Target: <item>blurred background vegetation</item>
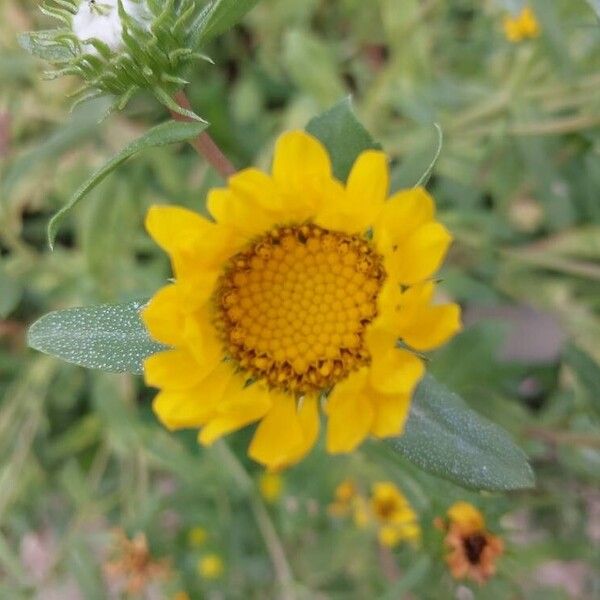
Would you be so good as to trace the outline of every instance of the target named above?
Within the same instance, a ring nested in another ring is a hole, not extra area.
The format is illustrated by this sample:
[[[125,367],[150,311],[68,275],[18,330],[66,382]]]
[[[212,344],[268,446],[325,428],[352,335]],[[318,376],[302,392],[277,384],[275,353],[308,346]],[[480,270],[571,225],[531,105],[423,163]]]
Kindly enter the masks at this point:
[[[153,394],[138,377],[92,373],[25,349],[25,327],[51,309],[149,297],[169,276],[168,262],[143,231],[143,216],[153,202],[172,202],[203,210],[205,191],[220,180],[187,146],[148,149],[119,169],[72,213],[49,252],[44,233],[49,218],[85,178],[132,139],[167,116],[150,97],[138,97],[125,114],[114,115],[99,124],[107,104],[99,99],[70,112],[66,95],[78,86],[75,80],[41,81],[42,66],[17,46],[16,33],[51,26],[32,0],[0,0],[0,598],[66,599],[137,597],[123,589],[116,564],[131,548],[117,535],[145,534],[135,546],[145,566],[139,596],[151,598],[600,598],[600,28],[591,4],[583,0],[536,0],[531,2],[541,26],[541,36],[520,43],[509,43],[501,24],[512,2],[457,0],[263,0],[241,24],[206,48],[217,66],[202,63],[189,75],[192,106],[212,123],[211,132],[237,166],[267,165],[276,134],[306,121],[351,93],[360,119],[393,158],[393,187],[412,186],[435,155],[439,122],[446,138],[429,187],[439,203],[440,216],[457,238],[443,275],[445,294],[464,305],[466,330],[433,357],[431,369],[474,408],[509,430],[530,456],[537,475],[537,489],[508,495],[473,493],[367,451],[347,457],[326,456],[321,448],[283,476],[283,489],[260,498],[251,483],[260,479],[256,466],[230,471],[223,448],[198,448],[193,433],[168,434],[156,421],[149,406]],[[334,519],[327,510],[337,484],[347,477],[367,489],[375,480],[394,480],[418,511],[424,539],[419,547],[400,546],[383,559],[371,530],[358,530],[350,520]],[[497,576],[484,587],[453,581],[444,566],[442,536],[431,525],[455,499],[468,499],[484,512],[490,529],[506,541]],[[232,437],[232,446],[242,456],[248,433]]]

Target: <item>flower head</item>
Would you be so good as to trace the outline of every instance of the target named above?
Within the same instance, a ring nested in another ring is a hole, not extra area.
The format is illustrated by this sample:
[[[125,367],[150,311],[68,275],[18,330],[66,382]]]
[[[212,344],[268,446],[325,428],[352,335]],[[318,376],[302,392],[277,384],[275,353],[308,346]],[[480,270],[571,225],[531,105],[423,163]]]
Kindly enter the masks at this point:
[[[345,479],[336,486],[334,493],[334,500],[328,507],[328,512],[335,517],[340,517],[347,516],[352,510],[355,501],[358,495],[358,490],[355,482],[349,479]]]
[[[140,593],[156,582],[164,580],[170,577],[171,571],[168,561],[154,559],[150,552],[145,534],[139,533],[133,539],[129,539],[122,530],[117,530],[116,535],[116,542],[111,560],[104,565],[104,572],[109,584],[113,587],[124,590],[133,595]]]
[[[170,254],[176,281],[159,290],[141,316],[154,339],[172,347],[145,360],[145,382],[160,389],[153,406],[160,420],[170,429],[198,427],[200,443],[208,445],[223,435],[259,420],[249,451],[251,457],[273,470],[295,463],[308,453],[318,438],[320,403],[328,417],[327,448],[331,453],[350,452],[369,435],[382,438],[402,433],[413,391],[425,371],[420,352],[436,348],[460,329],[459,309],[455,304],[432,305],[436,284],[432,278],[447,251],[452,236],[435,218],[434,202],[423,188],[400,191],[387,200],[389,179],[386,155],[377,151],[366,151],[357,158],[345,186],[332,176],[330,157],[319,141],[302,131],[286,133],[277,142],[271,176],[251,167],[229,177],[228,188],[211,190],[207,202],[212,221],[186,209],[170,206],[153,206],[145,223],[154,240]]]
[[[420,539],[421,531],[416,514],[406,498],[392,482],[384,481],[373,484],[371,500],[371,510],[379,527],[378,532],[378,539],[383,546],[394,547],[402,541],[415,541]]]
[[[474,506],[465,502],[457,502],[447,510],[447,521],[439,520],[437,525],[446,531],[445,543],[449,551],[446,560],[454,579],[470,579],[480,584],[485,583],[496,571],[496,561],[503,552],[504,546],[503,541],[486,530],[484,517]]]
[[[209,580],[219,579],[222,575],[224,571],[224,565],[221,558],[218,554],[212,553],[211,554],[207,554],[200,558],[197,565],[198,572],[202,578]]]
[[[510,42],[517,43],[527,39],[531,39],[539,36],[540,31],[540,27],[534,12],[530,7],[524,7],[519,13],[513,16],[506,16],[503,23],[505,35]]]

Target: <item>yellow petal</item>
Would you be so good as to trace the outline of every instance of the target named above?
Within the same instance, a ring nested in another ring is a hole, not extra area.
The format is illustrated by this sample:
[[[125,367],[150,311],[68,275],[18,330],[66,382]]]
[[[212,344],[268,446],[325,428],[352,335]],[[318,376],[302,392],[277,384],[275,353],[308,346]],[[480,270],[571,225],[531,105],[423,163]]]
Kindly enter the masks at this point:
[[[185,317],[181,309],[181,304],[179,291],[176,285],[168,285],[160,289],[156,293],[145,307],[141,311],[141,317],[152,338],[162,343],[170,345],[176,345],[180,343],[182,339],[182,332],[185,321]]]
[[[368,348],[371,355],[371,362],[369,377],[370,386],[379,393],[389,394],[410,395],[424,373],[424,366],[422,361],[412,353],[395,347],[396,336],[388,331],[378,328],[371,328],[367,333],[366,339]]]
[[[402,240],[433,219],[435,215],[435,204],[433,199],[423,187],[400,191],[393,195],[383,206],[374,228],[374,238],[376,243],[381,250],[385,251]]]
[[[382,151],[369,150],[360,154],[353,166],[348,179],[347,186],[348,201],[352,208],[358,210],[365,219],[364,226],[373,225],[377,216],[382,209],[388,194],[389,186],[389,173],[387,157]]]
[[[374,415],[373,407],[364,392],[364,387],[366,379],[366,368],[353,373],[345,380],[336,385],[330,395],[327,404],[326,411],[328,415],[328,423],[326,445],[328,452],[333,453],[349,452],[355,449],[367,436],[371,427]]]
[[[410,286],[400,297],[399,308],[392,317],[386,321],[386,325],[392,328],[408,345],[417,350],[429,350],[437,347],[446,341],[461,329],[460,306],[453,304],[430,306],[435,289],[435,284],[430,281]]]
[[[381,394],[373,392],[371,398],[374,410],[374,417],[370,433],[376,437],[381,438],[400,435],[402,432],[409,413],[410,403],[410,395],[406,394]]]
[[[193,389],[184,391],[174,390],[162,390],[155,398],[153,402],[153,410],[161,422],[169,429],[174,429],[198,427],[207,422],[214,414],[217,408],[221,404],[227,387],[234,374],[232,366],[228,363],[222,362]]]
[[[275,181],[282,187],[297,191],[312,187],[314,183],[331,177],[331,163],[327,151],[320,141],[311,135],[301,130],[286,132],[278,138],[276,144],[272,170]]]
[[[183,390],[193,387],[206,376],[215,366],[197,362],[192,354],[186,350],[180,349],[172,349],[149,356],[144,362],[144,377],[146,385],[158,388],[166,388],[174,390]]]
[[[254,422],[264,416],[269,410],[271,406],[271,401],[268,390],[260,384],[254,384],[244,387],[244,379],[238,376],[233,379],[225,392],[223,403],[218,407],[218,411],[204,427],[201,431],[198,438],[199,442],[204,445],[210,445],[220,437]]]
[[[303,432],[296,407],[296,400],[291,396],[283,394],[272,393],[272,407],[259,424],[254,435],[247,454],[253,459],[271,469],[277,469],[287,464],[291,455],[303,442]]]
[[[462,501],[460,501],[455,503],[448,509],[447,514],[450,520],[458,525],[466,532],[471,531],[482,531],[485,527],[485,521],[483,516],[477,508],[469,503]]]
[[[202,310],[197,311],[194,315],[186,319],[183,335],[186,346],[194,356],[197,362],[209,369],[220,361],[223,355],[223,346],[212,321],[212,315],[210,314],[209,307],[205,306]]]
[[[419,228],[410,236],[403,241],[398,243],[394,253],[385,255],[385,264],[388,274],[402,284],[409,285],[424,280],[436,272],[444,258],[452,240],[450,233],[444,226],[436,222],[430,222]]]
[[[389,174],[386,155],[378,151],[369,150],[362,153],[356,160],[349,176],[345,193],[337,196],[331,196],[325,199],[315,220],[316,223],[326,228],[351,232],[361,232],[372,226],[383,206],[388,193],[389,183]]]
[[[228,253],[231,242],[227,232],[197,213],[182,207],[166,205],[156,205],[149,208],[146,218],[146,228],[155,241],[171,256],[175,272],[178,277],[193,272],[202,266],[219,264]]]
[[[460,308],[456,303],[443,305],[424,307],[416,314],[413,322],[399,332],[404,341],[413,348],[420,351],[425,351],[433,349],[445,343],[461,329]]]
[[[146,216],[146,229],[155,241],[167,252],[175,251],[184,246],[191,240],[195,241],[199,235],[211,228],[211,223],[197,213],[183,207],[168,205],[155,205],[150,207]]]
[[[217,188],[209,191],[207,199],[207,209],[217,222],[234,232],[234,241],[238,244],[254,236],[261,234],[268,230],[277,222],[278,216],[266,210],[253,198],[239,196],[229,189]]]
[[[298,462],[306,456],[314,446],[318,438],[320,426],[317,397],[309,396],[302,400],[298,409],[298,415],[300,426],[302,430],[302,442],[294,449],[290,453],[286,462],[281,466],[286,466],[294,464]]]
[[[271,177],[265,173],[255,168],[248,168],[242,170],[231,176],[228,180],[228,186],[231,191],[240,198],[248,200],[260,206],[267,211],[278,212],[284,210],[283,198],[278,194],[277,189]]]

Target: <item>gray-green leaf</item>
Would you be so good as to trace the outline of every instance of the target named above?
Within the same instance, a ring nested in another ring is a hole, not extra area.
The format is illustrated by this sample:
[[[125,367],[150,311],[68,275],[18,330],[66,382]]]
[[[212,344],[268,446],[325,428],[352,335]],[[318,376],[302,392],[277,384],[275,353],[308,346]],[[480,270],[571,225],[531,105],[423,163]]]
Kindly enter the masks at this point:
[[[528,488],[534,486],[534,476],[524,452],[517,447],[507,432],[469,408],[460,397],[428,375],[419,385],[413,399],[409,418],[403,435],[389,441],[392,449],[422,469],[466,487],[479,490],[500,491]]]
[[[319,139],[326,147],[331,157],[334,174],[340,181],[345,182],[352,166],[359,154],[368,149],[381,149],[380,145],[374,141],[370,134],[358,120],[353,110],[351,98],[347,97],[327,111],[312,119],[306,126],[306,131]]]
[[[152,128],[139,138],[133,141],[92,175],[89,179],[80,186],[64,207],[59,210],[51,219],[48,226],[48,240],[52,249],[60,223],[69,211],[116,168],[136,153],[145,148],[163,146],[188,140],[197,136],[209,126],[207,122],[190,122],[168,121]]]
[[[42,317],[30,327],[27,340],[29,346],[37,350],[80,366],[112,372],[126,372],[141,373],[144,358],[166,348],[151,339],[140,318],[139,311],[145,303],[137,301],[120,304],[107,304],[81,308],[74,308],[52,312]]]

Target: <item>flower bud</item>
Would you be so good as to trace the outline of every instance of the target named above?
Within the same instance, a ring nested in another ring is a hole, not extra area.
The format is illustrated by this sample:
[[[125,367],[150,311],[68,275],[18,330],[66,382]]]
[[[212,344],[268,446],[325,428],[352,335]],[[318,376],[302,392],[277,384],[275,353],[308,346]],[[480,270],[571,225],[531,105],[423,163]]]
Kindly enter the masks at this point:
[[[198,60],[213,61],[196,50],[201,43],[206,10],[198,0],[45,0],[41,11],[61,22],[61,28],[25,33],[20,36],[21,45],[27,50],[53,64],[56,68],[45,75],[51,79],[66,75],[80,76],[85,84],[74,93],[75,104],[101,95],[111,95],[116,98],[110,110],[123,109],[136,92],[147,89],[170,110],[197,120],[202,120],[195,113],[178,105],[172,98],[173,94],[186,84],[185,73],[189,65]]]

